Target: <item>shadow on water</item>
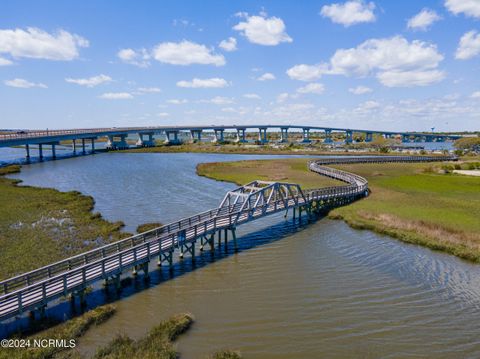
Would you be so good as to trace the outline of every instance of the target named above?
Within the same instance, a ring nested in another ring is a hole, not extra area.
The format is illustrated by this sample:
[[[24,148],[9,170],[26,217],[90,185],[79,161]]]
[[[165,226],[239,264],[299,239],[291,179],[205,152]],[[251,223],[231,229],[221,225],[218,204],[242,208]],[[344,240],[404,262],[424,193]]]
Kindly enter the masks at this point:
[[[305,215],[300,219],[283,219],[271,226],[237,237],[237,249],[235,250],[231,235],[226,245],[223,236],[219,247],[217,236],[215,236],[215,247],[213,252],[207,243],[203,251],[196,250],[195,257],[185,255],[184,259],[175,261],[171,267],[167,265],[157,266],[152,259],[149,268],[149,275],[148,280],[141,270],[135,277],[130,270],[121,276],[121,289],[115,289],[113,284],[105,286],[99,281],[92,286],[92,291],[86,295],[86,304],[82,307],[78,302],[78,298],[74,301],[64,298],[52,302],[45,312],[46,316],[42,319],[36,319],[31,316],[12,319],[3,324],[0,329],[0,339],[16,334],[29,335],[78,316],[89,310],[127,298],[147,289],[163,284],[167,281],[179,278],[191,272],[202,268],[208,265],[246,251],[275,242],[304,230],[308,225],[316,222],[325,216],[318,215],[308,221]],[[175,253],[177,260],[179,254]]]

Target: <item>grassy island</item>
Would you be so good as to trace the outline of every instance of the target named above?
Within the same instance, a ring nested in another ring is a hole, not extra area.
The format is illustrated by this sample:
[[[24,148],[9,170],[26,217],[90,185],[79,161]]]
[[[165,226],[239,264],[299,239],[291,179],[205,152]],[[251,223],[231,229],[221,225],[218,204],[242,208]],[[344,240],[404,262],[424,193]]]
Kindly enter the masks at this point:
[[[444,251],[475,262],[480,263],[480,190],[480,178],[450,174],[450,170],[454,165],[418,163],[382,163],[380,164],[361,164],[335,165],[334,167],[361,175],[368,179],[372,195],[348,206],[338,208],[330,212],[329,217],[344,220],[355,228],[372,230],[395,237],[406,242],[423,245],[433,249]],[[215,179],[243,184],[254,179],[278,181],[279,177],[273,169],[286,173],[280,180],[298,183],[306,188],[321,187],[327,185],[324,178],[307,172],[307,159],[279,159],[277,160],[243,161],[200,164],[197,169],[198,174]],[[454,164],[471,168],[471,164]]]
[[[370,155],[383,154],[377,149],[367,147],[363,144],[358,145],[354,144],[342,149],[333,150],[319,143],[314,143],[307,145],[298,143],[280,144],[272,143],[264,145],[257,145],[253,143],[245,144],[231,142],[221,143],[223,144],[208,142],[201,142],[199,143],[185,143],[178,145],[173,145],[159,144],[154,147],[142,147],[123,150],[120,152],[139,153],[208,153],[231,154],[254,154],[277,155],[353,155],[361,153]]]
[[[192,314],[178,314],[161,322],[150,330],[144,337],[138,340],[134,340],[125,335],[118,335],[105,346],[97,349],[96,353],[88,358],[96,359],[175,359],[180,357],[173,342],[190,328],[194,321]],[[76,348],[79,339],[91,328],[102,324],[115,314],[116,308],[111,304],[94,309],[64,323],[59,324],[39,333],[30,335],[17,334],[11,339],[40,340],[52,339],[68,341],[75,340],[75,347],[60,347],[48,346],[44,348],[34,348],[33,346],[24,348],[0,348],[0,359],[88,359],[81,355]],[[228,350],[214,353],[210,358],[219,359],[241,359],[240,353]]]
[[[113,242],[130,234],[120,231],[123,226],[122,222],[111,223],[102,218],[99,213],[93,213],[94,201],[92,197],[83,195],[77,191],[67,192],[61,192],[53,189],[39,188],[27,186],[16,186],[20,181],[6,178],[5,175],[21,171],[19,165],[0,168],[0,279],[4,279],[42,266],[104,244]]]

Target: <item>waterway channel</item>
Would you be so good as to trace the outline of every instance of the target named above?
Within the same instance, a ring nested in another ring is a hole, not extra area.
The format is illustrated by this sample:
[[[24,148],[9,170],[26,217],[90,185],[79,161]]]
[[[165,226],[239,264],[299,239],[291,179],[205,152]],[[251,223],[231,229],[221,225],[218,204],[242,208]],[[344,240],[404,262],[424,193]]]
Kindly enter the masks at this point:
[[[138,339],[160,321],[176,313],[188,311],[194,314],[196,321],[192,329],[178,341],[178,349],[184,359],[202,358],[218,349],[229,348],[241,350],[245,358],[340,358],[351,357],[374,358],[411,358],[415,357],[456,358],[480,358],[480,266],[469,264],[454,257],[397,241],[371,232],[354,230],[342,222],[323,219],[307,226],[294,224],[291,219],[278,215],[249,224],[240,230],[239,253],[234,253],[232,248],[218,250],[212,258],[208,251],[199,256],[194,267],[188,259],[176,266],[172,276],[165,270],[153,272],[150,285],[134,283],[117,302],[118,313],[103,325],[89,331],[79,342],[80,353],[89,354],[121,332]],[[92,156],[25,165],[18,177],[27,185],[79,191],[95,197],[96,209],[108,220],[126,222],[126,230],[133,231],[138,224],[155,221],[166,223],[217,206],[226,191],[236,186],[196,176],[196,164],[203,162],[276,157],[251,155],[106,153]],[[91,304],[102,300],[94,297],[89,300]]]

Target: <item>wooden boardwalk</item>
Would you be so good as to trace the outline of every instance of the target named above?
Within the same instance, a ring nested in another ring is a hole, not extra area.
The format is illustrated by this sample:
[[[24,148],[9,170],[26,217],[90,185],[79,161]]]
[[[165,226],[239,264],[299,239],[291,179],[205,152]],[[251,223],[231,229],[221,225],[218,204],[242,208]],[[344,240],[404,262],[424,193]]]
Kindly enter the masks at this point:
[[[196,243],[200,243],[200,251],[207,244],[213,251],[214,245],[214,235],[224,232],[225,240],[230,232],[236,247],[235,230],[237,226],[275,213],[291,210],[298,211],[300,219],[303,210],[310,217],[316,213],[349,203],[368,194],[368,181],[361,176],[325,166],[334,164],[351,163],[408,162],[456,160],[455,157],[382,156],[367,157],[329,158],[308,162],[309,169],[314,172],[346,183],[346,185],[303,191],[299,185],[287,183],[255,181],[227,193],[219,207],[169,224],[63,260],[0,282],[0,320],[22,315],[24,312],[38,309],[43,310],[50,301],[71,294],[77,294],[83,299],[86,287],[100,280],[110,280],[118,286],[121,273],[141,269],[148,275],[148,263],[153,260],[157,260],[159,265],[166,261],[171,267],[175,252],[178,251],[181,259],[188,252],[194,259]]]

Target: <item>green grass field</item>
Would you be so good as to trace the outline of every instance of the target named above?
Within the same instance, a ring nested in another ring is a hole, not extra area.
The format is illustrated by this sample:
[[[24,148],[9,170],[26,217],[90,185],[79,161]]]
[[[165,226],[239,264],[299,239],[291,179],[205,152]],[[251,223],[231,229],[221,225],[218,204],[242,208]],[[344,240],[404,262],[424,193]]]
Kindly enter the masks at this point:
[[[0,167],[0,279],[5,279],[14,275],[37,268],[64,258],[122,238],[130,234],[122,232],[123,222],[112,223],[103,219],[100,214],[92,212],[94,201],[92,197],[82,195],[78,192],[60,192],[56,190],[23,186],[17,186],[18,181],[3,177],[6,174],[21,171],[19,166]]]
[[[438,174],[442,164],[404,163],[386,163],[384,164],[364,164],[338,165],[334,167],[362,175],[368,179],[371,192],[370,196],[347,206],[335,209],[328,215],[332,218],[343,219],[355,228],[368,229],[393,236],[407,242],[419,244],[450,253],[480,263],[480,178],[448,174]],[[200,164],[197,169],[199,174],[215,179],[229,181],[242,184],[254,179],[279,180],[298,183],[307,188],[330,186],[332,181],[307,172],[307,159],[285,159],[280,160],[247,161]]]

